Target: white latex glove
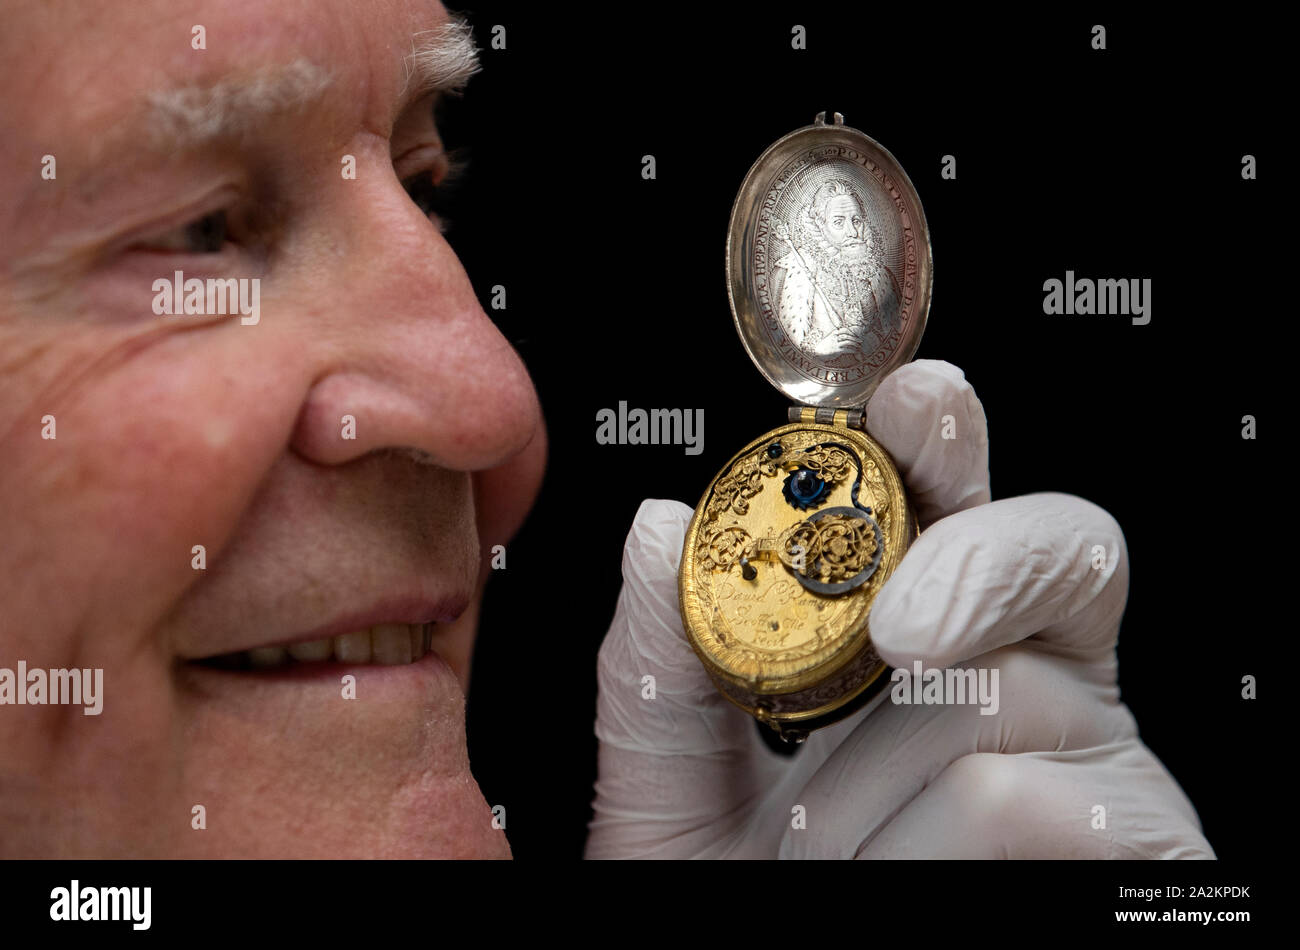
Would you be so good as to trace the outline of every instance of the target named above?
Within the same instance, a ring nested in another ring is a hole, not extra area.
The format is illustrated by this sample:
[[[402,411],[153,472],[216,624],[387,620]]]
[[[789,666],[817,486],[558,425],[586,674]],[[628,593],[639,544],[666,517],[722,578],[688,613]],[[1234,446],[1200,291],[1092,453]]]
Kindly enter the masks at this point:
[[[863,710],[812,735],[792,759],[768,750],[750,717],[719,695],[686,640],[678,608],[677,571],[691,509],[675,501],[644,501],[625,545],[624,586],[598,661],[599,769],[587,857],[824,857],[993,858],[1214,857],[1191,803],[1140,738],[1132,715],[1119,698],[1115,645],[1128,587],[1127,553],[1121,528],[1106,511],[1075,496],[1044,493],[989,503],[986,423],[982,407],[960,369],[939,361],[917,361],[899,368],[883,382],[869,404],[867,428],[898,464],[924,530],[878,595],[869,620],[872,638],[885,661],[899,668],[960,666],[999,669],[1000,710],[983,716],[978,705],[894,705],[889,686]],[[642,676],[655,676],[655,699],[642,699]],[[1106,568],[1094,569],[1094,544],[1105,548]],[[957,438],[943,439],[944,416],[951,415]],[[803,805],[806,828],[792,828],[796,805]]]

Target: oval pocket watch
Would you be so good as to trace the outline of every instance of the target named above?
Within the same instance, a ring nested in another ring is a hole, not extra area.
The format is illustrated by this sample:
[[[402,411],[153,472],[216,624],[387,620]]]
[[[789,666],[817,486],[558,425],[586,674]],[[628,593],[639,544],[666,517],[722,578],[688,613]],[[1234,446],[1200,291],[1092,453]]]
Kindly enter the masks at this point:
[[[923,332],[929,307],[932,267],[928,230],[916,190],[893,156],[867,135],[823,114],[770,145],[746,175],[733,205],[728,231],[726,263],[730,304],[741,342],[765,379],[793,401],[786,424],[755,439],[730,460],[705,491],[687,531],[679,577],[680,606],[688,640],[722,694],[788,741],[801,742],[811,730],[838,720],[859,708],[887,682],[886,667],[870,642],[869,619],[872,602],[919,530],[900,476],[888,453],[863,431],[866,403],[883,377],[913,356]]]

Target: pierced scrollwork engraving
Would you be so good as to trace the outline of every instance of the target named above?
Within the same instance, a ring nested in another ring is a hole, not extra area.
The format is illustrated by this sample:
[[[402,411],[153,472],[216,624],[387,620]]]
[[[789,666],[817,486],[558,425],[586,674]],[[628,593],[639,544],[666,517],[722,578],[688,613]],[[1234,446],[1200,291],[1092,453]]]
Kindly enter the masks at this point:
[[[857,460],[846,448],[831,443],[824,443],[809,447],[785,459],[785,466],[789,471],[802,467],[815,472],[825,481],[829,483],[840,482],[857,471]]]
[[[709,571],[727,571],[742,558],[750,556],[754,547],[754,540],[744,528],[738,525],[723,526],[713,525],[701,532],[696,552],[697,562],[702,569]]]
[[[763,490],[763,478],[774,477],[777,473],[777,463],[765,452],[759,452],[739,461],[728,474],[716,483],[707,506],[707,519],[711,522],[716,521],[720,515],[729,510],[738,515],[745,515],[749,509],[748,500]]]
[[[874,573],[883,553],[883,537],[875,520],[856,508],[840,507],[825,510],[788,528],[781,536],[776,549],[777,557],[805,588],[821,594],[841,594],[858,587]]]

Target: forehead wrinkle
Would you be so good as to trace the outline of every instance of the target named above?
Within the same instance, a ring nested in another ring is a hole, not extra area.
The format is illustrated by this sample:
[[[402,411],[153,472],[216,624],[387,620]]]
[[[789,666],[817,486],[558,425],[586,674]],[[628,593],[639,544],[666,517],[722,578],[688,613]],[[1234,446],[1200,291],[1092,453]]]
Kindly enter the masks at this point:
[[[264,68],[243,76],[225,78],[211,84],[186,86],[150,92],[146,97],[149,125],[156,146],[184,148],[218,139],[238,137],[248,132],[257,121],[273,116],[300,111],[319,100],[333,84],[334,78],[329,71],[305,59],[299,59],[290,63]]]
[[[402,95],[414,100],[436,92],[458,93],[481,67],[471,28],[467,20],[458,16],[452,16],[439,27],[413,34],[411,39],[412,51],[405,59],[405,80]]]

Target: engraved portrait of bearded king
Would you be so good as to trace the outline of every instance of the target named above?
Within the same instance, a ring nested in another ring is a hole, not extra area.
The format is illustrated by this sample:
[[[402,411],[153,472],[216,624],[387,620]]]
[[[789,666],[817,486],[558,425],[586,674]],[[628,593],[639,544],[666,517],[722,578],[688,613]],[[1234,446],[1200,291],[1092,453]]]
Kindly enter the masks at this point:
[[[866,215],[864,205],[849,180],[832,178],[819,185],[788,227],[777,230],[790,244],[790,250],[776,261],[776,267],[786,270],[779,298],[779,318],[795,344],[809,353],[829,360],[841,354],[867,355],[879,347],[900,322],[900,296],[896,277],[883,261],[883,249]]]

